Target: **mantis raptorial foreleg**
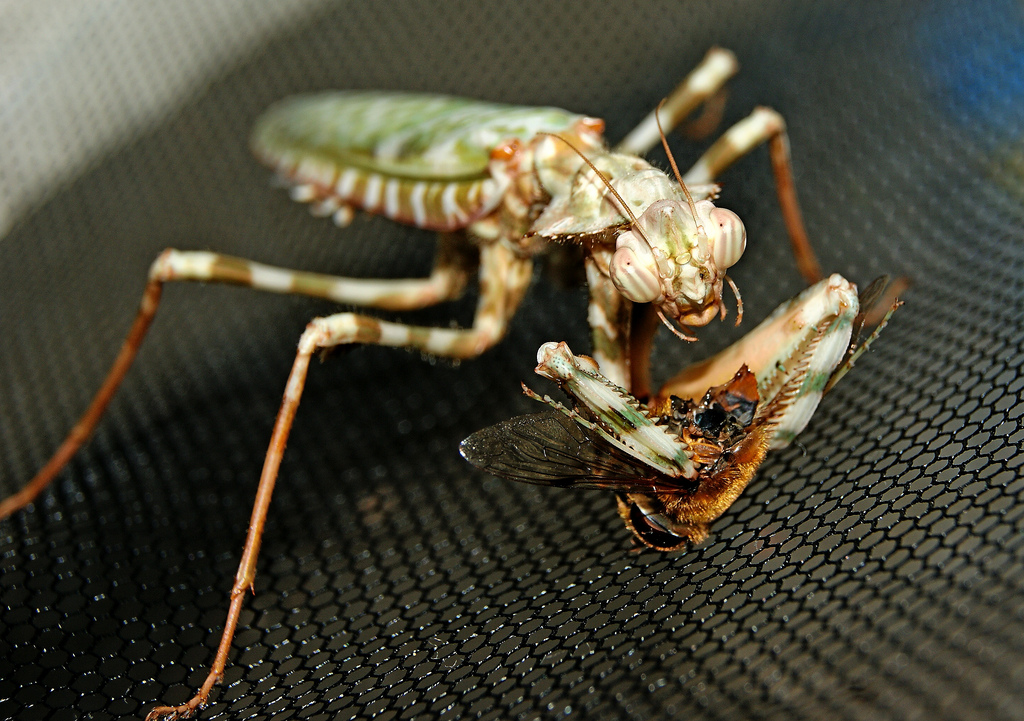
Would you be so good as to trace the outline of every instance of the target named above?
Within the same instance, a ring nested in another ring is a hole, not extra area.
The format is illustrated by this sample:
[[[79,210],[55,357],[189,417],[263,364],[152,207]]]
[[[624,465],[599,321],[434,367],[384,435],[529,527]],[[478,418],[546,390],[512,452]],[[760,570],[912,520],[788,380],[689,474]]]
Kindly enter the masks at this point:
[[[602,373],[614,383],[627,388],[631,388],[630,325],[633,304],[618,293],[609,279],[601,273],[598,263],[603,259],[596,257],[587,259],[585,266],[589,293],[588,320],[591,329],[592,355],[602,369]]]
[[[475,252],[460,236],[441,234],[435,265],[428,278],[385,280],[347,278],[292,270],[260,264],[240,258],[202,251],[165,250],[150,267],[148,282],[135,321],[102,385],[90,405],[53,456],[26,486],[0,502],[0,520],[29,505],[41,493],[91,435],[137,354],[147,331],[155,316],[164,284],[173,281],[198,281],[237,284],[264,291],[312,296],[336,301],[393,310],[410,310],[457,298],[462,293],[473,265]]]
[[[795,191],[786,124],[781,115],[770,108],[760,107],[724,133],[681,178],[696,193],[710,186],[727,167],[762,144],[768,144],[778,197],[798,268],[809,285],[821,281],[823,275],[806,233]],[[653,312],[635,313],[631,303],[618,295],[596,269],[593,262],[588,263],[588,277],[591,293],[589,313],[594,345],[594,355],[606,375],[641,398],[650,392],[649,356],[653,335],[659,325]],[[660,142],[663,135],[700,107],[721,98],[726,83],[738,70],[737,57],[727,50],[712,48],[697,68],[614,149],[618,152],[644,154]]]
[[[647,386],[647,358],[650,349],[649,343],[654,327],[645,322],[645,338],[638,343],[631,340],[631,316],[633,305],[617,291],[606,275],[611,251],[594,249],[594,258],[586,261],[586,273],[590,296],[588,319],[592,330],[593,354],[605,375],[615,383],[628,388],[639,386],[641,395],[645,395]],[[710,49],[701,62],[669,95],[659,108],[652,111],[614,148],[615,152],[643,155],[661,142],[662,131],[668,132],[701,106],[718,95],[739,67],[736,57],[731,51],[716,47]]]
[[[688,187],[708,186],[731,164],[763,143],[768,143],[780,203],[798,267],[807,282],[812,285],[822,279],[820,267],[806,234],[794,188],[790,155],[784,120],[777,112],[769,108],[761,107],[726,131],[682,177]],[[650,393],[649,356],[653,334],[658,328],[657,318],[650,312],[644,312],[634,319],[632,305],[614,290],[609,280],[598,272],[595,263],[601,261],[600,253],[595,251],[593,260],[588,261],[587,270],[590,297],[589,318],[593,336],[594,356],[606,376],[642,399]]]

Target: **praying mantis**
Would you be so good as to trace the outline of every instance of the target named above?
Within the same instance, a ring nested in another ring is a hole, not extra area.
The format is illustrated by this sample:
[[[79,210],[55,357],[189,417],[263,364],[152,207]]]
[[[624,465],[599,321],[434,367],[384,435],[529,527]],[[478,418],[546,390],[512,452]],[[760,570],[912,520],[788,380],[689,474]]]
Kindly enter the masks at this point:
[[[302,333],[270,440],[222,635],[210,670],[200,689],[185,704],[153,708],[148,719],[188,717],[204,706],[224,671],[246,594],[252,589],[263,530],[285,447],[303,391],[311,358],[324,350],[348,344],[394,345],[453,360],[476,357],[499,343],[532,281],[535,259],[559,244],[580,249],[587,281],[593,359],[577,356],[560,344],[542,346],[538,370],[559,383],[575,401],[572,409],[559,405],[530,432],[528,420],[483,431],[464,442],[463,455],[480,467],[520,480],[530,467],[520,458],[494,455],[495,446],[514,433],[550,444],[575,443],[592,455],[587,484],[616,489],[624,521],[642,543],[665,550],[698,541],[748,482],[770,446],[782,446],[808,421],[823,393],[853,362],[851,340],[862,319],[856,288],[837,274],[824,279],[807,239],[796,200],[785,121],[776,111],[761,107],[727,130],[686,173],[669,175],[641,158],[673,128],[703,106],[711,111],[739,64],[731,52],[715,47],[668,97],[612,150],[605,145],[602,120],[554,108],[525,108],[440,96],[374,92],[339,92],[287,99],[266,112],[252,134],[255,155],[289,183],[293,197],[344,227],[358,209],[439,233],[436,259],[428,277],[399,280],[356,279],[287,269],[205,251],[165,250],[153,263],[134,324],[94,400],[53,457],[21,491],[0,502],[0,519],[26,508],[40,494],[89,437],[131,365],[156,313],[164,283],[183,281],[218,282],[392,311],[422,308],[460,297],[475,270],[480,290],[472,324],[467,329],[413,326],[346,311],[312,319]],[[763,144],[768,146],[780,204],[799,269],[812,287],[723,354],[681,374],[653,394],[648,363],[654,335],[661,323],[682,339],[695,340],[694,329],[726,315],[725,288],[731,286],[742,318],[740,294],[726,272],[744,255],[747,233],[737,214],[715,205],[718,175],[738,158]],[[667,506],[709,479],[710,508],[699,512]],[[590,482],[599,459],[612,458],[628,483]]]

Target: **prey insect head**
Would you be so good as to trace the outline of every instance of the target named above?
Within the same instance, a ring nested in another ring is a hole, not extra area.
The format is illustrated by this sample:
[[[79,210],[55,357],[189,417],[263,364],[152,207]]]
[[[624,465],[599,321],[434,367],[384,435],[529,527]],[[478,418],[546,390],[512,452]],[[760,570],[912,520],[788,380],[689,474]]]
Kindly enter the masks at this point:
[[[617,497],[619,512],[627,527],[643,545],[656,550],[668,552],[685,550],[691,540],[690,535],[670,520],[657,500],[648,496],[639,496],[632,494],[619,494]]]

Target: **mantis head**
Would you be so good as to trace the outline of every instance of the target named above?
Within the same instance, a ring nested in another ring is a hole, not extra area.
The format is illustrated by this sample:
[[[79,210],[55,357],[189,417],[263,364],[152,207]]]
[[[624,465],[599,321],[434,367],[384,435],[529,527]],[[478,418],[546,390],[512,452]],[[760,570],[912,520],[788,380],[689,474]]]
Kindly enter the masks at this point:
[[[745,248],[746,236],[744,225],[737,215],[706,200],[695,202],[688,200],[660,200],[651,204],[629,229],[619,234],[609,268],[609,275],[616,289],[629,301],[655,304],[663,315],[685,325],[700,326],[707,324],[717,314],[724,315],[723,288],[727,270],[739,260]]]

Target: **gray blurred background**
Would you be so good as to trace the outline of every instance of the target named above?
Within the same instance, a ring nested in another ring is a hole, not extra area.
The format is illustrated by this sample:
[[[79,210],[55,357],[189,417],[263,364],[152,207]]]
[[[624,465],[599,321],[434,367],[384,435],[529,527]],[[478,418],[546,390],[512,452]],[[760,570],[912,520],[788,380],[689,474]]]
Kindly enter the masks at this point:
[[[133,318],[149,264],[162,248],[213,249],[269,263],[344,275],[397,277],[427,273],[433,244],[430,234],[362,216],[342,231],[288,200],[247,152],[247,134],[263,108],[288,94],[330,88],[373,88],[450,93],[514,103],[556,105],[606,118],[611,141],[623,136],[715,43],[735,50],[743,68],[730,87],[726,124],[767,103],[787,116],[805,222],[825,268],[863,284],[883,272],[912,278],[905,304],[873,349],[824,402],[797,445],[773,456],[704,544],[681,555],[635,552],[607,494],[528,487],[484,476],[457,457],[458,441],[482,426],[537,408],[519,393],[540,342],[565,339],[578,352],[588,348],[585,292],[539,279],[501,346],[459,367],[384,348],[349,348],[313,366],[272,507],[254,596],[247,604],[226,677],[202,718],[545,718],[1012,719],[1024,717],[1024,484],[1021,480],[1024,246],[1024,13],[1019,3],[643,2],[591,8],[555,3],[282,3],[0,2],[0,492],[11,493],[46,461],[95,392]],[[145,348],[93,440],[33,507],[0,524],[0,717],[40,719],[141,717],[157,702],[184,702],[205,676],[219,633],[267,440],[299,334],[310,317],[335,310],[330,304],[222,287],[170,286]],[[725,173],[721,203],[744,218],[751,242],[735,276],[746,300],[747,327],[800,288],[762,149]],[[660,336],[654,371],[662,378],[745,332],[719,323],[690,346]],[[463,301],[399,318],[442,325],[471,318],[474,294]],[[683,165],[705,146],[671,138]]]

